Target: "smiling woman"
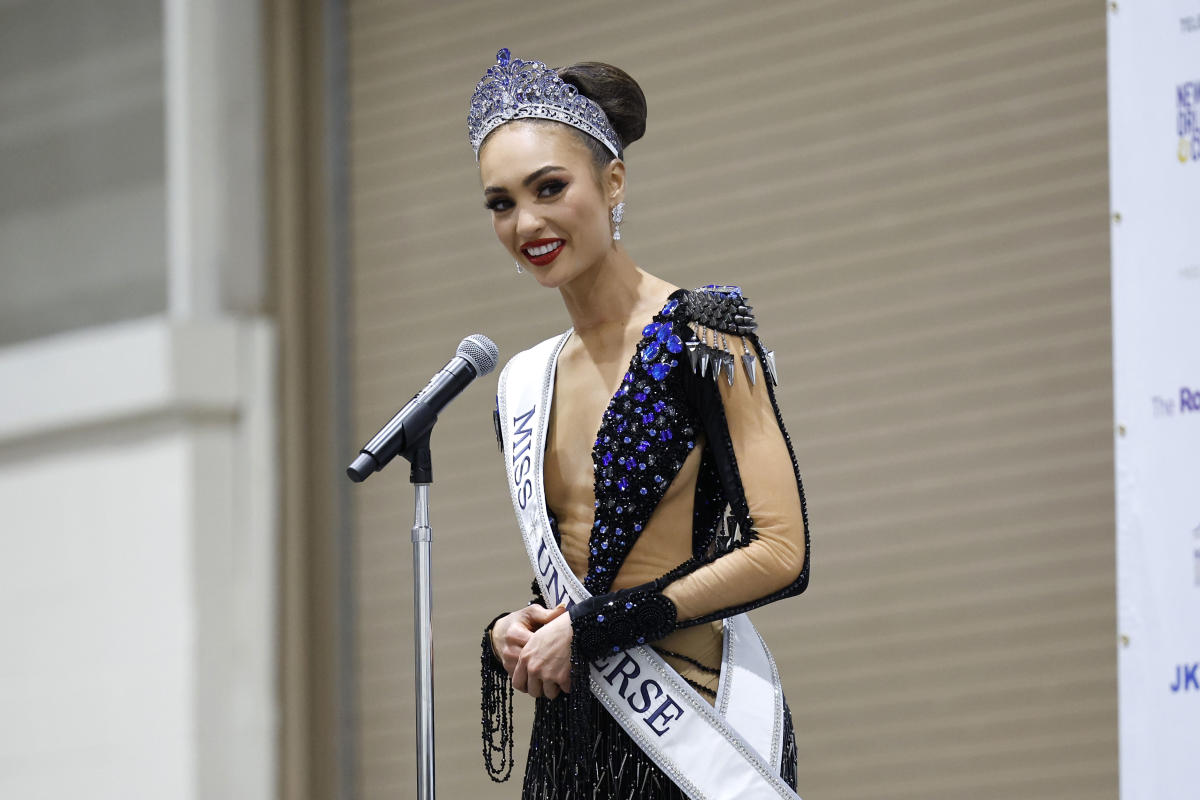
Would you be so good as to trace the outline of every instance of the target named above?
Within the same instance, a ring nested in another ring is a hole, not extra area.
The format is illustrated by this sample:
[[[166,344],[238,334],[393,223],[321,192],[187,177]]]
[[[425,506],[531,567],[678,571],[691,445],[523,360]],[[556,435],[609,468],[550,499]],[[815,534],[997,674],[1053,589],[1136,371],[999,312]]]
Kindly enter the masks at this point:
[[[513,358],[500,378],[498,413],[516,510],[538,587],[532,604],[494,619],[482,639],[484,753],[489,775],[504,781],[512,769],[511,702],[513,688],[538,698],[522,798],[681,798],[686,796],[795,798],[795,736],[774,661],[743,612],[805,590],[809,576],[807,514],[799,471],[775,401],[774,357],[760,342],[751,307],[737,286],[719,285],[685,291],[642,270],[624,249],[619,232],[626,188],[625,148],[645,130],[646,102],[635,81],[617,68],[592,62],[556,71],[501,51],[472,96],[467,132],[477,156],[485,201],[499,242],[544,287],[558,289],[573,322],[572,329]]]
[[[530,267],[535,278],[546,287],[560,288],[600,262],[629,261],[629,256],[612,242],[611,209],[624,200],[624,162],[614,158],[602,167],[596,167],[590,150],[563,124],[519,121],[504,126],[491,133],[480,151],[480,172],[496,235],[518,262]]]

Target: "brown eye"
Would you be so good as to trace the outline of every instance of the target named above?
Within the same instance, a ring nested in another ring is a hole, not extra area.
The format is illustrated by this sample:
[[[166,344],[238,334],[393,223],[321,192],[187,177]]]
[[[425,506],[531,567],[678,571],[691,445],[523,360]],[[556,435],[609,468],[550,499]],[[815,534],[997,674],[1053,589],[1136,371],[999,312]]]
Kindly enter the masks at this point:
[[[545,198],[554,196],[560,193],[565,189],[567,184],[563,181],[559,180],[552,180],[544,183],[539,186],[538,195],[539,198]]]
[[[499,213],[507,210],[513,206],[512,201],[505,197],[495,197],[485,201],[485,208],[494,213]]]

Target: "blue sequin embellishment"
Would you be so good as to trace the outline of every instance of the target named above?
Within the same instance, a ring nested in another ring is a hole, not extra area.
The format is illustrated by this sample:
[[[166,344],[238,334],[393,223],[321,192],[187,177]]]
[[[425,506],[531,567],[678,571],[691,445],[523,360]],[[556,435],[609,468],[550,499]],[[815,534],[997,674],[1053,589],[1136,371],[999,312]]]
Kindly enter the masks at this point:
[[[583,584],[594,595],[609,591],[615,574],[643,530],[643,525],[687,454],[683,442],[696,436],[685,409],[674,401],[674,390],[663,382],[679,364],[678,354],[684,351],[681,323],[666,318],[683,304],[669,299],[660,314],[642,329],[643,338],[605,413],[594,451],[597,523],[589,543],[589,573]],[[682,434],[678,442],[672,442],[674,429]],[[600,531],[601,527],[615,531],[611,536]]]

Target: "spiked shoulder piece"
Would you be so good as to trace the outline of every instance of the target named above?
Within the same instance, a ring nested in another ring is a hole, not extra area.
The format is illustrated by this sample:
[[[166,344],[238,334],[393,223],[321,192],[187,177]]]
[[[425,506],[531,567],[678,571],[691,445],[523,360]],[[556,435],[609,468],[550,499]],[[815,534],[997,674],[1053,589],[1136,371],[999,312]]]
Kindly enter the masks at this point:
[[[734,383],[737,372],[736,364],[740,360],[743,372],[753,386],[757,380],[757,365],[760,357],[767,377],[774,385],[778,385],[774,353],[759,342],[757,347],[751,348],[751,339],[757,339],[757,322],[748,299],[738,286],[712,284],[681,293],[678,298],[678,319],[691,323],[692,335],[684,343],[693,372],[717,381],[723,377],[731,387]],[[742,354],[735,355],[728,340],[730,335],[741,337]]]

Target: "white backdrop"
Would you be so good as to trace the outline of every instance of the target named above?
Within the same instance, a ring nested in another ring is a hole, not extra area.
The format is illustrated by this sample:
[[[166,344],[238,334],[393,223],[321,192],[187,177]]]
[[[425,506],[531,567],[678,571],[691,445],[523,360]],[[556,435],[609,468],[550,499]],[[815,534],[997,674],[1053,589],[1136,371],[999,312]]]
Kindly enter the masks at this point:
[[[1108,32],[1115,400],[1119,657],[1120,779],[1122,800],[1194,800],[1200,796],[1200,0],[1156,0],[1110,4]]]

